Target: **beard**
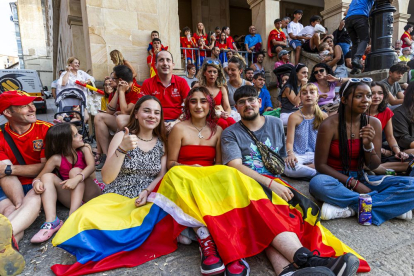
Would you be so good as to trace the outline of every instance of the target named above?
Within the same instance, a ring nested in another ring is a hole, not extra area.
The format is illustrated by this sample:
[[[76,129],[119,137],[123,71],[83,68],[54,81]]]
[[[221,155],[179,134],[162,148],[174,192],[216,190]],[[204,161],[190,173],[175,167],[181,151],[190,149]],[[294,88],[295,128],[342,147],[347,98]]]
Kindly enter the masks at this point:
[[[252,121],[256,119],[259,115],[259,112],[258,112],[256,113],[255,113],[251,115],[247,116],[241,115],[241,118],[246,121]]]

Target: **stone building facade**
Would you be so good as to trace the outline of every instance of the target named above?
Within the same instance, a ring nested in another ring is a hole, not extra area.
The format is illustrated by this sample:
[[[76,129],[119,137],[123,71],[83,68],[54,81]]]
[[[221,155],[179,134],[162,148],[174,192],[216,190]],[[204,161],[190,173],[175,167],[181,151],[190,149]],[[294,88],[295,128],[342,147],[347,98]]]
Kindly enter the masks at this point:
[[[81,62],[81,69],[89,71],[97,80],[101,80],[111,72],[113,65],[109,56],[110,51],[117,49],[121,51],[126,59],[130,61],[136,68],[138,75],[137,80],[142,81],[149,77],[149,71],[146,63],[147,51],[151,31],[158,30],[163,44],[168,46],[174,57],[177,70],[181,69],[179,42],[180,29],[188,25],[194,31],[198,22],[203,22],[207,30],[214,30],[215,26],[230,26],[233,34],[247,34],[249,25],[254,24],[261,35],[266,46],[268,33],[274,28],[273,23],[274,19],[292,14],[294,9],[303,9],[305,13],[302,24],[307,25],[309,16],[320,13],[324,20],[323,24],[332,32],[337,28],[344,12],[351,0],[317,0],[313,1],[299,0],[282,1],[276,0],[103,0],[46,0],[49,4],[49,14],[54,14],[47,20],[53,20],[53,24],[47,23],[53,27],[53,61],[54,75],[60,69],[65,67],[67,58],[71,56],[77,56]],[[394,40],[400,37],[407,22],[414,22],[414,17],[410,19],[409,9],[414,14],[414,3],[409,4],[410,0],[394,0],[393,5],[398,9],[394,16]],[[268,60],[269,66],[272,61]]]

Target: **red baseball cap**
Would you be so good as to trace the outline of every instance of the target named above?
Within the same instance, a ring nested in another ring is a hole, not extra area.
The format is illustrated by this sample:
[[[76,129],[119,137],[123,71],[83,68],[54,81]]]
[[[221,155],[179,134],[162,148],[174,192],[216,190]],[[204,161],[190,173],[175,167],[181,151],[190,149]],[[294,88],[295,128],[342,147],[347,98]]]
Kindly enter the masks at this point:
[[[10,91],[6,91],[1,94],[0,95],[0,113],[1,115],[4,111],[4,110],[13,105],[13,106],[17,106],[26,105],[36,100],[42,100],[42,98],[40,97],[31,96],[27,93],[22,91],[16,90],[12,90]]]

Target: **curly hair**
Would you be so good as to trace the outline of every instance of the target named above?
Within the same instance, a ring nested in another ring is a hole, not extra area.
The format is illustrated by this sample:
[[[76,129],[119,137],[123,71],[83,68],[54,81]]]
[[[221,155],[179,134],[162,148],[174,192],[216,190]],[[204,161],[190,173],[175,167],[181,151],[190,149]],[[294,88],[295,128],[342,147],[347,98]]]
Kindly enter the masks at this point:
[[[334,76],[334,73],[331,67],[325,63],[318,63],[313,67],[311,73],[310,71],[310,75],[309,82],[317,82],[317,80],[315,76],[315,74],[313,74],[314,70],[319,67],[320,68],[324,68],[328,76],[328,74]]]
[[[218,74],[217,78],[215,82],[215,86],[219,88],[225,86],[227,81],[226,80],[223,68],[222,67],[221,63],[216,64],[214,63],[207,63],[208,59],[203,63],[203,64],[197,75],[197,79],[199,80],[199,85],[204,87],[208,85],[207,84],[206,78],[204,74],[207,70],[208,67],[213,67],[218,70]]]
[[[184,102],[184,120],[190,120],[191,118],[191,114],[189,106],[189,103],[192,96],[195,92],[199,92],[203,93],[207,100],[209,104],[209,112],[206,118],[206,123],[210,129],[211,130],[211,134],[209,138],[207,140],[209,139],[216,133],[217,129],[217,122],[215,114],[215,102],[212,96],[207,88],[202,86],[200,87],[196,87],[191,89],[188,94],[187,97]]]

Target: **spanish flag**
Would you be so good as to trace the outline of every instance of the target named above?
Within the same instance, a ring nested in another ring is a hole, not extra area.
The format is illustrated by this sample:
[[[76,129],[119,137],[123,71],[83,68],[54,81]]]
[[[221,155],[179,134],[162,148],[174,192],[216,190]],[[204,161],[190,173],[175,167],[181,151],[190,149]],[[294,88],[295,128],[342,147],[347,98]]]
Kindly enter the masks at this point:
[[[286,231],[295,232],[304,246],[311,250],[318,250],[323,257],[339,256],[349,252],[355,254],[360,260],[359,272],[368,272],[370,268],[367,262],[350,248],[339,240],[320,224],[318,206],[277,177],[275,181],[290,188],[295,195],[293,200],[288,203],[265,187],[235,169],[225,166],[197,167],[178,166],[171,169],[148,198],[151,203],[135,209],[134,200],[113,194],[106,194],[92,200],[80,208],[67,220],[53,240],[53,245],[64,249],[76,256],[77,262],[72,265],[55,265],[51,268],[56,275],[80,275],[99,272],[120,267],[133,267],[176,250],[176,238],[185,227],[193,227],[206,226],[215,241],[218,251],[224,263],[256,255],[269,246],[275,236]]]

